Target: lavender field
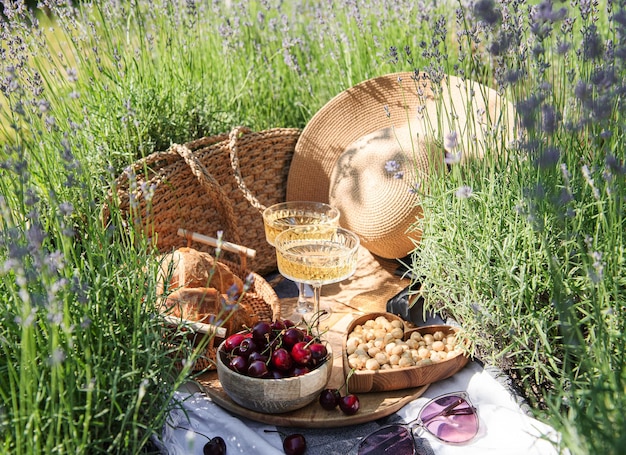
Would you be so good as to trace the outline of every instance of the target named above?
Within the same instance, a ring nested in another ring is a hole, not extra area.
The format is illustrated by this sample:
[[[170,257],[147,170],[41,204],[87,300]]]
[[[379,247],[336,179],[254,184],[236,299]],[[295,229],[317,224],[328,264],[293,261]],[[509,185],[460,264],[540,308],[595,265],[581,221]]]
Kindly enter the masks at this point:
[[[165,344],[156,308],[158,262],[146,238],[136,233],[110,197],[116,177],[133,161],[175,143],[224,132],[242,124],[256,130],[278,127],[302,127],[331,97],[366,79],[398,71],[425,72],[435,86],[449,75],[475,80],[497,91],[515,107],[516,117],[505,119],[515,133],[512,140],[486,151],[484,158],[467,162],[448,155],[449,172],[435,179],[420,199],[425,215],[415,226],[424,233],[413,255],[413,273],[421,279],[428,306],[456,318],[471,335],[475,356],[508,372],[537,417],[562,433],[563,451],[573,454],[620,454],[626,445],[626,337],[626,162],[626,0],[508,0],[232,1],[86,1],[77,3],[43,0],[38,4],[6,0],[0,20],[0,449],[4,453],[149,453],[172,403],[173,393],[188,376],[197,348]],[[454,116],[441,115],[436,142],[456,146]],[[171,354],[173,349],[187,360],[182,371]]]

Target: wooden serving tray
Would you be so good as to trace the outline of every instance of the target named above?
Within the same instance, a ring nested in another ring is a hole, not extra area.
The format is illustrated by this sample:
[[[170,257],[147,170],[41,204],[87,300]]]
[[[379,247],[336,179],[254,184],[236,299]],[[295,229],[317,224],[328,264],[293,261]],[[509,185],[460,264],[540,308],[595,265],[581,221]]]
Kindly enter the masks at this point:
[[[389,271],[381,266],[366,250],[360,249],[359,265],[354,276],[345,282],[324,286],[324,302],[333,307],[333,312],[329,320],[323,322],[326,340],[332,345],[333,357],[333,367],[327,387],[341,388],[345,381],[342,357],[342,347],[348,324],[358,315],[374,311],[384,311],[387,300],[408,284],[408,280],[402,280],[392,274],[397,264],[392,264]],[[315,428],[328,428],[353,425],[369,422],[391,415],[410,402],[424,394],[429,385],[393,391],[358,393],[361,407],[355,415],[346,416],[338,409],[326,412],[316,400],[302,409],[282,414],[264,414],[241,407],[230,399],[221,386],[216,371],[209,371],[196,378],[205,393],[218,405],[236,415],[266,424],[288,427]],[[282,314],[291,314],[295,306],[295,299],[281,299]]]
[[[392,414],[410,402],[423,394],[427,389],[429,384],[418,387],[406,388],[401,390],[363,393],[358,393],[360,404],[360,409],[355,415],[347,416],[338,409],[331,411],[324,410],[316,401],[299,410],[278,414],[268,414],[256,412],[243,407],[232,401],[223,389],[218,379],[216,371],[210,371],[201,375],[196,379],[206,393],[215,403],[236,415],[267,424],[289,427],[316,428],[329,428],[359,424],[375,420]],[[336,314],[337,317],[344,317],[337,323],[331,323],[331,329],[326,333],[325,337],[332,347],[333,357],[333,366],[327,387],[341,388],[345,381],[342,356],[342,344],[346,333],[345,329],[347,324],[353,319],[352,315]]]
[[[299,410],[278,414],[264,414],[244,408],[233,402],[223,390],[215,372],[208,372],[199,377],[198,381],[203,387],[205,392],[215,403],[234,414],[260,422],[277,426],[311,428],[329,428],[359,424],[375,420],[392,414],[411,401],[422,395],[427,390],[428,385],[415,388],[387,392],[358,394],[361,407],[355,415],[349,416],[345,415],[338,409],[331,411],[326,411],[316,401]]]

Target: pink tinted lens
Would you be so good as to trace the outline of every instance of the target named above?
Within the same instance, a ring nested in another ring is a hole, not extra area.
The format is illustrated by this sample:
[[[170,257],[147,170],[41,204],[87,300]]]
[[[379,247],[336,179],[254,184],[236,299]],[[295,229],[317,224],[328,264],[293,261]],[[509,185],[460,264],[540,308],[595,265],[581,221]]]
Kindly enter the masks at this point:
[[[404,427],[396,425],[383,428],[367,436],[361,443],[358,450],[358,455],[382,455],[386,454],[399,455],[414,455],[415,451],[413,438],[409,431]]]
[[[420,415],[422,426],[435,436],[441,440],[448,443],[463,443],[472,439],[478,433],[478,417],[473,406],[462,397],[458,395],[450,395],[438,398],[430,402],[424,407]]]

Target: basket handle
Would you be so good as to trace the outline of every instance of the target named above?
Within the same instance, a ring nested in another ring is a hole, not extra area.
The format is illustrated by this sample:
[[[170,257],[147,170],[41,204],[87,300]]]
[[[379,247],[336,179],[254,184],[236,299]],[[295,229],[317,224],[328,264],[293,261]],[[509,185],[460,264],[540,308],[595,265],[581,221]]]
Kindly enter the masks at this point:
[[[232,240],[237,243],[241,243],[240,236],[232,204],[230,200],[223,190],[219,183],[207,170],[191,151],[187,146],[178,144],[173,144],[169,149],[175,151],[179,156],[183,158],[206,192],[211,196],[215,196],[218,202],[217,206],[220,213],[224,218],[231,231]]]
[[[231,165],[233,170],[234,176],[239,188],[248,202],[261,213],[266,208],[252,193],[247,187],[241,174],[238,156],[237,155],[238,140],[244,135],[251,132],[250,128],[243,126],[237,126],[230,131],[229,138],[229,150]]]
[[[124,185],[132,174],[152,166],[162,167],[173,163],[179,158],[180,154],[171,149],[164,151],[160,151],[154,152],[135,162],[128,166],[118,178],[118,185]],[[187,143],[184,145],[192,151],[200,147],[207,147],[226,140],[229,138],[228,133],[222,133],[217,135],[204,137]]]

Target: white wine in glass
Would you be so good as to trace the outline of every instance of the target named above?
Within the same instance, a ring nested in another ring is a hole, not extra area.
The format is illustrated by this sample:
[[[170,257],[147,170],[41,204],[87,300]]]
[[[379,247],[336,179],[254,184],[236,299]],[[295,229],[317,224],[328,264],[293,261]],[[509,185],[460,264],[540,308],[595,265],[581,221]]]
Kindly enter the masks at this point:
[[[320,295],[322,285],[342,281],[353,275],[356,269],[358,256],[359,238],[355,233],[337,226],[314,225],[292,227],[278,235],[275,240],[278,268],[282,275],[296,282],[302,282],[312,285],[314,292],[314,318],[317,323],[320,318]],[[331,310],[324,307],[324,312],[330,314]]]
[[[334,226],[338,226],[340,214],[339,210],[327,204],[313,201],[289,201],[270,206],[263,211],[263,217],[265,229],[266,239],[269,244],[275,246],[275,239],[278,234],[289,228],[301,225],[314,225],[321,224]],[[294,316],[302,316],[313,311],[313,307],[309,303],[305,293],[305,283],[296,281],[298,288],[298,299]]]

